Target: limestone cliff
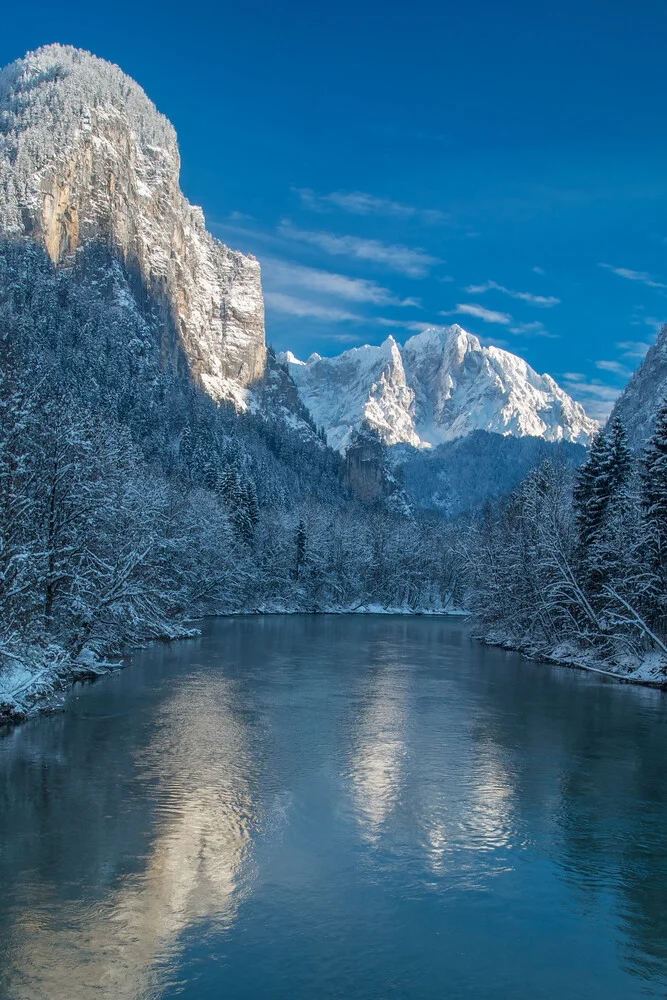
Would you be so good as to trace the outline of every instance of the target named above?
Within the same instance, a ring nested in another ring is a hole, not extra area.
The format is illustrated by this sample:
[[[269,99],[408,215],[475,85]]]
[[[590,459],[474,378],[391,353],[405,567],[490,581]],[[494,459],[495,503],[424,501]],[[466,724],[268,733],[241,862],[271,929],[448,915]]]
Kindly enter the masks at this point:
[[[231,399],[240,407],[246,404],[247,388],[264,375],[266,356],[263,301],[258,260],[230,249],[207,233],[202,210],[189,204],[179,188],[180,161],[175,130],[139,87],[117,67],[71,46],[51,45],[29,54],[0,71],[0,236],[41,241],[55,265],[67,266],[77,249],[93,241],[102,241],[140,278],[148,295],[162,306],[166,328],[176,333],[193,373],[214,400]],[[164,349],[169,348],[169,336],[165,335]]]

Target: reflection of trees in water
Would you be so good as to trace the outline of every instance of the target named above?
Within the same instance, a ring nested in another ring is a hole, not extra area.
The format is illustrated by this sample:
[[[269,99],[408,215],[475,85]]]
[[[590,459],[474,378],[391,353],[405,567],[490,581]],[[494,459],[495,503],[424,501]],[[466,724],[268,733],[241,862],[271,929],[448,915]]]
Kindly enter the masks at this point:
[[[667,755],[665,698],[659,692],[607,683],[572,670],[544,668],[496,650],[464,646],[458,664],[439,677],[421,669],[413,676],[408,663],[398,660],[373,669],[362,711],[355,721],[351,778],[357,817],[370,841],[388,851],[396,844],[404,862],[421,871],[425,863],[435,877],[466,889],[484,888],[491,877],[511,869],[523,847],[549,860],[580,899],[583,911],[611,908],[618,918],[623,961],[629,971],[641,975],[667,977]],[[468,668],[467,657],[478,657],[482,667]],[[413,842],[420,856],[405,855]]]
[[[646,715],[630,703],[624,711],[619,698],[614,698],[614,712],[591,713],[575,731],[564,765],[562,779],[562,808],[559,821],[567,877],[586,895],[594,895],[600,882],[609,887],[625,932],[640,950],[624,944],[624,962],[631,971],[644,975],[667,975],[667,766],[664,727],[658,724],[647,725]]]
[[[232,924],[243,892],[243,873],[254,823],[247,779],[249,763],[242,724],[230,708],[231,693],[225,680],[213,681],[209,676],[206,681],[194,679],[177,689],[173,697],[161,707],[152,739],[121,778],[120,785],[130,777],[148,785],[148,801],[154,800],[154,832],[152,842],[142,850],[136,841],[129,855],[145,859],[141,872],[121,873],[123,844],[97,843],[100,870],[115,857],[113,878],[105,879],[103,870],[95,872],[93,883],[105,885],[98,898],[82,900],[75,884],[76,900],[58,899],[43,867],[19,902],[20,920],[11,930],[7,953],[13,956],[12,987],[14,997],[77,1000],[92,995],[131,1000],[147,995],[159,984],[161,961],[178,946],[180,932],[205,918],[214,920],[218,928]],[[71,884],[72,874],[81,872],[67,849],[65,861],[56,859],[60,884]],[[86,835],[94,837],[100,818],[100,802],[84,793],[78,807],[80,816],[91,798],[96,820],[92,830],[86,814]],[[40,814],[45,825],[60,789],[47,787]],[[117,767],[122,758],[117,749],[109,754],[109,766]],[[117,802],[103,804],[123,810],[122,794]],[[77,776],[68,772],[63,781],[77,783]],[[75,825],[68,824],[69,832],[76,842]],[[82,748],[78,749],[105,752],[103,747]],[[145,815],[136,819],[145,825]]]
[[[607,899],[619,918],[624,962],[629,971],[642,975],[667,976],[667,713],[664,695],[656,691],[608,683],[575,671],[515,663],[515,658],[490,650],[484,654],[495,667],[499,675],[485,690],[486,711],[477,728],[477,740],[491,740],[506,751],[513,750],[513,781],[519,808],[541,839],[551,846],[551,861],[559,867],[566,882],[577,890],[583,907],[604,906]]]

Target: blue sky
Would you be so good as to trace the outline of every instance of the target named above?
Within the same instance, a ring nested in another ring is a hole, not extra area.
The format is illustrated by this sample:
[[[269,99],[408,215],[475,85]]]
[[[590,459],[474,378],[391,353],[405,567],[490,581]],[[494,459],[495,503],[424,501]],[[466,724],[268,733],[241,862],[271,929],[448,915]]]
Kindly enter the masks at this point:
[[[181,184],[190,200],[203,206],[211,230],[231,245],[256,254],[263,263],[269,341],[278,349],[330,354],[361,343],[379,343],[390,333],[401,341],[424,326],[459,322],[485,340],[523,355],[533,366],[554,376],[596,416],[603,416],[667,316],[667,131],[663,125],[667,83],[667,4],[651,0],[562,0],[552,5],[512,0],[413,1],[257,2],[95,5],[74,0],[65,6],[36,2],[3,10],[0,63],[50,41],[75,44],[117,63],[141,84],[178,130],[183,163]]]

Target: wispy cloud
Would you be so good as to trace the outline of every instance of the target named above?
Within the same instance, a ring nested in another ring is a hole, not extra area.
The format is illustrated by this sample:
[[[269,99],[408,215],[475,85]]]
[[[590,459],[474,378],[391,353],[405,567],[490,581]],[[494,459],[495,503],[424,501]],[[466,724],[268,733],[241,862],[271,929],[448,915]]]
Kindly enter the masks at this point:
[[[599,421],[605,421],[608,417],[618,396],[622,390],[621,387],[611,386],[597,379],[587,379],[583,374],[570,372],[562,374],[562,385],[573,397],[583,404],[588,414]]]
[[[364,338],[356,334],[346,333],[328,333],[327,336],[329,340],[345,344],[358,343]]]
[[[487,281],[482,284],[476,285],[469,285],[464,290],[470,294],[481,294],[491,290],[497,291],[512,298],[524,301],[540,307],[552,307],[560,303],[560,299],[553,296],[547,296],[537,295],[527,292],[522,292],[509,289],[494,281]]]
[[[509,314],[489,309],[477,304],[472,304],[465,303],[461,304],[457,304],[454,310],[442,311],[438,315],[445,316],[463,314],[477,318],[487,323],[491,323],[509,326],[512,322],[512,318]]]
[[[647,326],[657,334],[665,324],[665,321],[652,316],[649,316],[642,313],[640,315],[634,313],[631,320],[631,325],[636,326]],[[639,311],[644,307],[636,307]]]
[[[411,297],[402,299],[395,295],[388,289],[370,280],[362,278],[355,278],[266,256],[262,261],[262,271],[265,285],[269,291],[282,291],[296,288],[344,299],[352,302],[419,308],[421,304],[418,299]]]
[[[294,192],[298,195],[303,206],[316,212],[325,212],[337,209],[356,215],[369,216],[378,216],[417,220],[429,224],[445,223],[449,218],[448,214],[438,209],[425,209],[359,191],[347,192],[337,191],[326,194],[318,194],[309,188],[293,188]]]
[[[626,379],[632,374],[631,370],[625,365],[622,362],[610,360],[600,360],[595,363],[597,368],[600,370],[610,372]]]
[[[519,335],[545,337],[543,338],[557,339],[559,335],[549,332],[540,321],[531,321],[533,322],[518,323],[510,327],[510,332]]]
[[[395,244],[387,244],[377,240],[358,237],[350,235],[341,236],[325,231],[300,230],[287,221],[283,221],[279,228],[279,233],[285,238],[314,245],[329,254],[364,260],[380,264],[411,277],[424,277],[432,266],[440,261],[420,248],[411,248]]]
[[[534,266],[532,269],[533,273],[537,274],[538,275],[543,276],[547,273],[546,272],[542,267],[538,266]]]
[[[616,347],[620,349],[623,353],[622,357],[629,359],[643,359],[650,348],[652,344],[642,341],[624,341],[616,343]]]
[[[615,267],[606,263],[599,263],[598,266],[613,273],[618,276],[631,281],[639,282],[649,287],[663,289],[667,288],[667,285],[654,279],[650,273],[621,267]]]
[[[277,312],[297,317],[305,317],[328,322],[364,322],[364,317],[336,307],[313,302],[280,292],[266,292],[264,296],[267,307]]]

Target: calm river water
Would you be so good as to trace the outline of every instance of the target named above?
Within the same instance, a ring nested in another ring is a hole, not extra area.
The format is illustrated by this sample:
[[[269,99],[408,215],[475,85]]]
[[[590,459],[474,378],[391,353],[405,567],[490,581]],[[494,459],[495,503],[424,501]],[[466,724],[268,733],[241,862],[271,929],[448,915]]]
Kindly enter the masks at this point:
[[[473,643],[457,620],[363,616],[283,616],[217,620],[207,625],[201,639],[142,651],[128,669],[71,693],[65,711],[0,734],[0,997],[15,1000],[186,998],[190,1000],[442,1000],[447,997],[486,1000],[608,1000],[667,996],[667,699],[658,691],[615,685],[575,671],[540,665]]]

